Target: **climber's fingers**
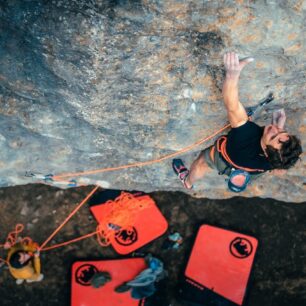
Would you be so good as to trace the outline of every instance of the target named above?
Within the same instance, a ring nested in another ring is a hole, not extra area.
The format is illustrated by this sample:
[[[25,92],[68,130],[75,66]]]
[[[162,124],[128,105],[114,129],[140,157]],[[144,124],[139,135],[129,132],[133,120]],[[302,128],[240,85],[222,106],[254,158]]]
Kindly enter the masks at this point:
[[[239,63],[240,71],[248,64],[253,61],[254,61],[254,58],[250,57],[249,57],[242,59]]]
[[[240,71],[238,55],[234,52],[229,52],[224,55],[224,63],[227,74],[228,75],[232,76],[237,75],[239,75]]]
[[[224,63],[227,74],[231,76],[231,75],[236,76],[240,74],[240,72],[246,65],[254,60],[254,58],[250,57],[245,58],[239,61],[239,57],[237,53],[233,52],[228,52],[224,54]]]

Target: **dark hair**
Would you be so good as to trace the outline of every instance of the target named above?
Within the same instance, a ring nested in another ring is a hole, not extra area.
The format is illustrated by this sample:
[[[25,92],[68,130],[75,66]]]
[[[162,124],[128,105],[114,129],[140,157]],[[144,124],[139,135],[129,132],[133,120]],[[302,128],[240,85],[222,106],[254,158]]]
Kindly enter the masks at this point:
[[[299,159],[299,157],[302,153],[301,141],[295,136],[293,135],[289,135],[289,139],[286,141],[282,142],[282,145],[279,151],[271,146],[267,145],[266,150],[267,158],[271,165],[272,169],[288,169],[294,166]]]
[[[32,258],[30,258],[23,263],[20,263],[19,258],[20,260],[20,255],[23,253],[28,253],[24,251],[18,251],[14,253],[13,253],[10,258],[9,262],[12,267],[18,269],[22,268],[28,264],[31,259]]]

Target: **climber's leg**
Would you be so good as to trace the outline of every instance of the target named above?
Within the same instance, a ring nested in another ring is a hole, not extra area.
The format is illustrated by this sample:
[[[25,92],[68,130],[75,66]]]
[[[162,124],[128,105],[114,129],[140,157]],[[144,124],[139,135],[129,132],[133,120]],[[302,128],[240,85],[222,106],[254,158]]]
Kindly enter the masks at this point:
[[[210,169],[205,159],[205,150],[200,153],[200,154],[196,160],[192,163],[190,170],[187,169],[181,159],[174,159],[172,163],[173,168],[175,172],[176,173],[186,189],[192,189],[193,185],[196,181],[201,179]]]
[[[210,169],[205,159],[204,153],[203,152],[205,151],[202,151],[197,158],[192,164],[190,169],[189,174],[185,180],[185,184],[187,188],[191,188],[194,184],[197,181],[203,178],[204,176]]]
[[[190,170],[188,170],[180,159],[173,159],[173,168],[175,172],[179,178],[182,182],[185,188],[192,189],[194,183],[202,178],[209,172],[213,169],[217,171],[220,174],[227,174],[228,176],[227,170],[231,170],[230,169],[223,159],[216,147],[216,142],[215,144],[203,150],[192,164]]]

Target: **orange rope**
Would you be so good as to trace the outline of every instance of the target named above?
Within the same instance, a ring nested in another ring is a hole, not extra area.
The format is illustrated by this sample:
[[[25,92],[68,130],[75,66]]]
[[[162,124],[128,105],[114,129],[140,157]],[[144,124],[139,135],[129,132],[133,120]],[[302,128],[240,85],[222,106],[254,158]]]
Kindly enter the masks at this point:
[[[86,202],[96,191],[99,187],[100,186],[96,186],[86,197],[78,206],[74,209],[62,223],[45,241],[39,248],[39,250],[42,250],[46,245],[63,227],[71,218]]]
[[[122,192],[115,200],[110,200],[103,204],[105,211],[103,219],[99,220],[98,233],[97,237],[98,241],[101,246],[108,246],[113,242],[115,237],[121,230],[125,230],[132,226],[135,222],[135,218],[138,216],[138,212],[151,206],[155,204],[152,198],[147,195],[136,197],[132,194],[126,192]]]
[[[9,233],[4,244],[0,244],[0,247],[6,248],[10,248],[14,246],[18,241],[18,234],[20,234],[24,229],[24,225],[22,224],[16,224],[15,229]],[[27,244],[32,243],[32,239],[29,237],[25,237],[22,239],[20,239],[20,243]],[[6,263],[7,265],[7,261],[0,257],[0,261],[2,261]]]
[[[97,240],[100,245],[104,247],[109,245],[109,243],[106,243],[105,240],[106,239],[102,231],[101,225],[98,225],[96,231],[88,234],[69,240],[65,242],[53,245],[49,247],[44,247],[46,248],[41,249],[41,251],[46,251],[54,249],[60,247],[68,245],[91,237],[95,235],[97,235]]]
[[[87,238],[94,236],[94,235],[99,233],[99,230],[96,231],[88,234],[87,234],[71,240],[65,242],[50,246],[51,247],[46,247],[40,250],[42,251],[46,251],[50,250],[67,245],[68,245],[75,242],[80,241]]]
[[[109,246],[114,239],[117,233],[124,229],[128,228],[133,223],[138,211],[146,208],[150,205],[154,204],[154,201],[147,195],[136,197],[132,194],[126,192],[122,192],[115,200],[110,200],[103,204],[109,207],[109,209],[97,227],[96,231],[76,238],[70,240],[65,242],[53,245],[49,247],[40,247],[40,251],[46,251],[71,244],[93,236],[97,234],[97,240],[100,245],[104,247]],[[115,229],[110,226],[110,224],[117,226],[120,229]]]
[[[3,263],[8,264],[8,262],[2,258],[0,256],[0,261],[5,262]]]
[[[114,167],[104,168],[86,171],[73,173],[60,174],[53,177],[53,180],[60,180],[63,178],[71,177],[75,177],[85,175],[89,175],[98,173],[107,172],[125,169],[136,167],[140,167],[156,163],[158,163],[167,159],[169,159],[191,150],[192,149],[197,146],[211,139],[231,126],[230,125],[229,123],[209,136],[196,142],[193,144],[186,147],[182,149],[177,152],[166,155],[157,159],[152,160],[143,162],[138,162],[130,164]]]
[[[4,247],[5,245],[5,244],[9,243],[11,247],[15,245],[18,239],[18,234],[20,234],[24,229],[24,225],[19,223],[15,226],[15,230],[10,232],[7,237],[5,243],[0,245],[0,247]],[[19,241],[22,243],[26,243],[27,244],[32,242],[32,239],[29,237],[25,237]]]
[[[110,219],[115,217],[115,223],[111,223],[116,225],[120,224],[120,228],[128,227],[128,223],[132,224],[132,219],[135,217],[132,211],[136,211],[145,208],[147,203],[145,201],[133,207],[136,203],[133,198],[131,203],[126,202],[122,206],[122,199],[127,196],[122,192],[121,203],[121,213],[115,214],[113,209],[108,215],[107,223],[99,224],[96,231],[79,237],[65,242],[48,247],[45,247],[47,244],[64,226],[73,216],[87,201],[95,192],[100,186],[96,186],[87,196],[68,216],[62,223],[41,245],[38,249],[41,251],[45,251],[53,249],[73,243],[90,237],[97,234],[98,242],[103,246],[109,245],[115,234],[115,230],[108,227],[110,223]],[[52,177],[54,180],[58,180],[67,177],[77,176],[107,172],[136,167],[140,167],[160,162],[174,157],[180,155],[209,140],[228,128],[231,124],[227,124],[209,136],[194,143],[178,151],[150,161],[140,162],[114,167],[104,168],[80,172],[63,174]],[[22,231],[24,227],[22,224],[18,224],[15,229],[15,232],[10,233],[7,240],[10,239],[15,243],[18,233]],[[114,201],[109,201],[104,204],[109,204],[120,203],[120,196]],[[30,237],[25,237],[23,241],[31,241]],[[129,210],[129,216],[124,213]],[[6,262],[1,257],[0,260]],[[128,198],[132,195],[128,194]]]

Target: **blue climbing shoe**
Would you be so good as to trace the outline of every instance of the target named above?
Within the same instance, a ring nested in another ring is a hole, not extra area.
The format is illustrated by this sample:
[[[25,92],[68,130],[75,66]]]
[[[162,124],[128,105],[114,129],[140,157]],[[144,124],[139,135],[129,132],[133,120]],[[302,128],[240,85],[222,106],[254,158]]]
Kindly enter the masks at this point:
[[[185,166],[182,160],[180,159],[173,159],[172,164],[173,169],[175,173],[178,177],[182,183],[185,188],[188,189],[192,189],[193,186],[189,187],[187,186],[186,181],[187,176],[188,178],[189,172],[189,171]]]

